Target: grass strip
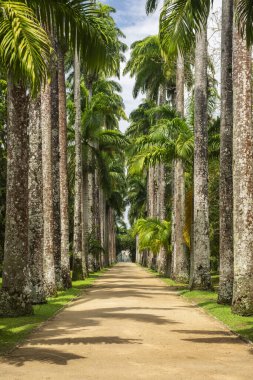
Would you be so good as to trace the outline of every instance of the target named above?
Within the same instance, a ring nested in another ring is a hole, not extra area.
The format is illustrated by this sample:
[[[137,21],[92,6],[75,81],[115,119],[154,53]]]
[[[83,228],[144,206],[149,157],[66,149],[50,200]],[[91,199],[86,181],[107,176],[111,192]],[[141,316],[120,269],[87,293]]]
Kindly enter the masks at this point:
[[[0,318],[0,355],[8,352],[21,342],[36,328],[43,322],[54,316],[57,312],[72,300],[80,295],[83,289],[91,287],[95,280],[103,274],[107,270],[105,269],[91,274],[85,280],[73,281],[72,288],[65,291],[59,291],[56,297],[49,298],[47,304],[37,305],[34,306],[34,315],[14,318]]]
[[[163,277],[153,270],[148,269],[149,272],[163,280],[169,287],[180,292],[178,293],[187,300],[192,302],[198,306],[202,308],[209,314],[213,316],[223,323],[232,331],[244,338],[253,342],[253,316],[247,317],[240,316],[232,313],[230,305],[223,305],[217,304],[217,294],[218,278],[217,274],[213,275],[212,278],[213,286],[215,290],[213,291],[202,291],[198,290],[190,291],[187,286],[187,284],[178,283],[168,278]]]

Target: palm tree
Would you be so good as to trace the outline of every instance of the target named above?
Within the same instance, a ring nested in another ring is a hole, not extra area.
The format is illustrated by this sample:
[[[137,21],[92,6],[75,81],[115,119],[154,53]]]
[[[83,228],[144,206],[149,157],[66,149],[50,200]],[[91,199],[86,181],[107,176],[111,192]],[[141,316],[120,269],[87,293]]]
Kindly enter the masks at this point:
[[[220,274],[218,303],[224,303],[231,304],[233,292],[233,267],[234,263],[233,242],[233,183],[232,179],[233,175],[233,154],[232,150],[233,146],[233,95],[232,56],[233,50],[232,46],[233,42],[233,1],[227,0],[223,0],[222,5],[222,30],[221,53],[221,133],[220,168],[220,195],[219,193],[220,202]]]
[[[139,92],[146,92],[149,98],[154,100],[161,105],[162,104],[167,102],[167,91],[172,103],[170,104],[175,105],[175,84],[176,80],[175,69],[175,65],[173,60],[166,61],[163,57],[162,54],[158,36],[150,36],[141,41],[135,42],[132,46],[131,57],[126,66],[125,73],[129,72],[131,76],[136,76],[136,80],[133,95],[137,96]],[[159,183],[164,185],[164,178],[165,172],[161,163],[159,167],[150,167],[148,171],[148,212],[150,217],[163,216],[164,210],[164,200],[165,190],[162,186],[158,186]],[[149,256],[150,266],[152,259],[152,252]]]
[[[74,92],[75,114],[75,192],[74,215],[74,233],[73,244],[74,266],[73,276],[75,280],[85,278],[86,274],[84,270],[84,252],[82,252],[82,194],[82,178],[83,174],[82,161],[82,153],[81,130],[81,100],[80,83],[81,79],[80,68],[80,59],[79,54],[76,47],[75,53],[74,70],[75,75],[74,80]]]
[[[43,184],[43,198],[44,234],[43,257],[44,257],[43,264],[45,291],[47,296],[52,296],[56,294],[56,285],[54,259],[54,225],[53,202],[53,188],[52,184],[53,179],[52,174],[52,149],[51,112],[51,88],[49,83],[47,83],[41,93],[41,120],[42,142],[42,162]]]
[[[58,51],[58,96],[59,134],[59,174],[60,196],[60,215],[61,225],[60,223],[61,231],[61,276],[64,288],[69,288],[71,284],[69,265],[69,229],[68,206],[68,189],[67,166],[67,127],[66,94],[65,74],[64,59],[64,55],[60,48]]]
[[[125,68],[124,73],[125,74],[129,73],[131,77],[135,76],[136,79],[133,91],[133,96],[136,97],[140,93],[147,93],[147,97],[151,100],[158,102],[159,95],[159,91],[162,85],[166,89],[167,89],[172,100],[172,104],[175,104],[175,83],[176,79],[175,70],[175,65],[173,60],[167,61],[163,58],[158,36],[149,36],[140,41],[133,43],[131,47],[131,56]]]
[[[162,162],[167,166],[173,161],[191,162],[193,143],[193,135],[191,129],[180,119],[175,117],[177,116],[175,110],[171,109],[167,106],[154,108],[152,112],[154,116],[154,125],[150,128],[150,135],[141,137],[135,141],[135,144],[137,153],[131,161],[133,162],[132,166],[133,168],[137,166],[138,170],[143,170],[143,165],[149,165]],[[188,270],[187,261],[187,256],[184,251],[184,256],[176,261],[174,255],[172,265],[172,274],[173,276],[176,272],[181,279],[186,277],[183,271],[186,267],[186,275]],[[160,269],[161,273],[167,274],[166,257],[161,257],[161,262]],[[182,227],[183,231],[185,227],[184,224]],[[174,183],[173,187],[179,183]],[[183,213],[185,208],[183,203]],[[166,219],[164,217],[160,219]]]
[[[253,186],[252,168],[253,158],[252,111],[252,99],[251,76],[252,69],[251,50],[247,45],[245,37],[240,34],[235,27],[234,34],[234,49],[233,72],[234,94],[234,118],[233,149],[234,163],[233,167],[234,213],[234,281],[232,309],[235,313],[243,315],[253,315],[253,277],[252,273],[253,253],[252,249],[253,217],[252,211],[253,194],[252,190]]]
[[[3,269],[3,288],[1,292],[0,309],[0,315],[10,316],[23,315],[32,313],[29,272],[28,267],[28,161],[28,97],[25,82],[29,83],[33,92],[37,90],[47,73],[45,58],[49,56],[50,44],[46,34],[40,26],[33,13],[25,4],[0,1],[1,32],[0,32],[1,60],[8,70],[8,155],[6,217],[5,249]],[[23,45],[23,54],[17,47]],[[23,76],[23,81],[18,81],[19,76]]]
[[[194,221],[193,230],[193,251],[191,267],[190,282],[190,288],[208,289],[211,287],[210,262],[209,218],[208,185],[208,146],[207,123],[207,29],[204,25],[202,31],[197,35],[196,40],[195,69],[195,101],[194,124],[194,206],[193,217]]]
[[[100,4],[98,10],[101,20],[103,20],[103,29],[107,36],[108,40],[106,48],[104,50],[105,59],[101,62],[100,66],[94,67],[87,65],[87,61],[83,62],[77,62],[77,54],[76,52],[75,65],[77,72],[75,76],[75,86],[79,87],[75,89],[77,96],[75,98],[77,103],[76,110],[76,121],[78,121],[78,125],[76,125],[76,139],[76,188],[75,211],[74,237],[75,242],[74,247],[74,255],[77,259],[75,261],[77,270],[78,267],[77,262],[83,257],[82,262],[87,261],[88,252],[87,251],[88,237],[87,232],[88,228],[87,219],[87,195],[89,191],[87,183],[88,177],[82,179],[83,167],[86,163],[82,162],[81,147],[81,130],[80,132],[81,124],[81,110],[80,106],[81,102],[80,95],[80,85],[81,81],[80,70],[80,66],[84,69],[86,78],[94,78],[99,76],[99,72],[105,75],[114,75],[119,73],[119,69],[120,61],[123,59],[122,54],[127,47],[119,41],[119,37],[123,36],[120,30],[116,27],[115,23],[110,14],[113,10],[113,8]],[[92,83],[87,84],[91,95]],[[98,202],[94,202],[94,206],[99,204],[99,197]],[[88,272],[83,265],[84,272]],[[89,152],[86,157],[86,160],[89,156]],[[95,192],[98,193],[98,188]],[[84,196],[86,200],[84,203]],[[84,189],[86,190],[84,195]]]
[[[37,304],[45,302],[46,298],[44,280],[43,265],[43,255],[41,254],[43,251],[43,189],[42,166],[42,140],[40,124],[40,100],[39,96],[36,100],[30,101],[29,112],[29,126],[28,130],[29,134],[29,181],[28,185],[29,189],[29,204],[28,202],[29,216],[29,266],[31,273],[31,295],[33,303]]]
[[[52,140],[52,177],[54,178],[53,195],[53,238],[54,261],[55,273],[55,280],[57,289],[62,289],[61,260],[61,229],[60,206],[60,193],[59,150],[59,95],[57,62],[53,62],[52,65],[51,90],[51,108]],[[56,41],[54,37],[52,37],[54,47],[57,52],[57,45]]]
[[[138,247],[139,251],[150,250],[156,254],[158,254],[162,246],[168,256],[172,253],[170,251],[171,241],[171,224],[167,221],[163,220],[162,222],[156,219],[148,218],[146,219],[138,219],[133,227],[133,235],[138,237]]]
[[[196,41],[195,54],[195,139],[194,180],[194,224],[193,259],[191,267],[191,274],[190,287],[209,288],[211,279],[209,271],[210,267],[210,256],[208,204],[208,175],[207,152],[207,53],[206,20],[209,13],[211,2],[207,1],[202,4],[189,3],[188,1],[166,0],[163,9],[161,16],[161,25],[160,32],[162,48],[169,54],[176,52],[185,52],[189,50],[189,41]],[[149,2],[148,6],[154,6],[154,2]]]

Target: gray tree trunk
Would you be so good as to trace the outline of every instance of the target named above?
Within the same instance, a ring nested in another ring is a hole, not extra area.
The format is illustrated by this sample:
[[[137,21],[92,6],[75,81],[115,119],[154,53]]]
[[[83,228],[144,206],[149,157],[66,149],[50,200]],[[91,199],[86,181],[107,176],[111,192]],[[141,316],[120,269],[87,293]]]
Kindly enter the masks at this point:
[[[253,141],[252,118],[252,67],[251,50],[246,47],[246,41],[241,38],[235,28],[234,35],[233,82],[234,84],[234,106],[233,157],[233,178],[234,200],[234,280],[232,310],[236,313],[242,315],[253,315]]]
[[[52,129],[52,164],[53,186],[53,202],[54,242],[53,244],[54,248],[55,272],[55,278],[57,289],[62,289],[61,262],[61,231],[60,208],[60,184],[59,161],[59,109],[58,72],[54,66],[52,71],[51,86],[51,107]]]
[[[159,194],[160,192],[159,199],[159,205],[160,203],[159,212],[159,216],[160,220],[165,220],[166,218],[166,212],[165,197],[166,183],[165,179],[166,175],[165,168],[164,164],[160,164],[160,173],[159,178],[160,176],[159,187]],[[168,255],[168,253],[164,247],[161,247],[158,258],[158,262],[157,266],[158,272],[162,274],[163,276],[167,276],[168,274],[168,260],[169,262],[170,258]]]
[[[172,251],[172,278],[180,282],[189,282],[189,266],[183,234],[185,225],[185,190],[184,167],[182,160],[178,158],[174,159],[173,171],[174,169],[173,182],[173,215],[172,219],[173,225],[173,235],[172,242],[173,240]],[[184,117],[184,85],[185,81],[184,64],[184,59],[179,51],[177,61],[176,95],[176,108],[181,117]]]
[[[154,166],[149,166],[148,173],[148,217],[153,219],[156,215],[157,208],[156,207],[156,196],[157,192],[156,185],[156,171]],[[149,251],[148,251],[144,254],[143,252],[143,257],[145,256],[143,263],[145,267],[146,265],[150,268],[152,268],[153,258],[154,257],[153,252]]]
[[[47,82],[41,92],[41,119],[42,141],[42,159],[43,181],[43,205],[44,227],[44,249],[43,258],[44,262],[43,264],[44,278],[45,292],[47,296],[52,296],[56,294],[55,272],[54,259],[54,231],[53,208],[53,197],[52,174],[52,134],[51,111],[51,87]]]
[[[29,265],[31,276],[31,292],[32,302],[35,304],[45,303],[46,297],[44,284],[43,261],[43,187],[42,164],[42,142],[40,118],[41,105],[40,96],[36,99],[31,99],[29,109],[29,179],[28,183],[29,187],[29,201],[28,205],[29,215]]]
[[[108,212],[108,222],[107,220],[108,228],[108,242],[109,260],[109,264],[111,265],[116,262],[116,254],[115,245],[116,241],[114,240],[116,239],[115,232],[115,216],[114,209],[111,207],[109,207]]]
[[[166,190],[166,171],[164,163],[159,163],[157,170],[158,170],[158,175],[157,173],[158,180],[157,203],[157,216],[161,221],[166,219],[166,208],[165,204]],[[169,258],[168,253],[164,247],[161,247],[159,251],[157,259],[156,268],[160,274],[161,273],[164,276],[168,275],[167,271],[168,269],[168,262]],[[159,105],[166,104],[167,98],[167,85],[161,85],[159,93]]]
[[[71,287],[70,265],[69,254],[69,227],[68,204],[68,189],[67,166],[67,126],[66,103],[66,91],[65,78],[64,55],[60,49],[58,52],[58,74],[59,106],[59,155],[60,189],[60,207],[61,229],[61,272],[63,287],[67,288]]]
[[[81,78],[80,69],[80,64],[79,55],[77,51],[75,53],[74,71],[75,69],[74,88],[75,114],[75,188],[74,211],[74,235],[73,258],[73,279],[85,279],[85,274],[83,271],[83,260],[84,260],[82,248],[82,184],[82,152],[81,129],[81,105],[80,82]]]
[[[83,180],[82,187],[82,206],[83,204],[82,213],[82,246],[83,258],[82,262],[83,268],[83,272],[85,276],[88,276],[89,270],[88,258],[89,252],[89,188],[88,165],[88,152],[86,152],[85,156],[83,153],[83,159],[84,161],[82,165],[83,169],[82,182]]]
[[[189,278],[189,269],[188,260],[186,252],[186,248],[183,235],[184,231],[185,223],[185,191],[184,168],[183,163],[181,159],[174,159],[174,179],[173,183],[174,189],[174,199],[173,209],[174,217],[174,224],[173,231],[174,229],[173,250],[172,273],[172,278],[180,282],[188,282]]]
[[[220,160],[220,192],[219,196],[220,200],[220,276],[218,296],[218,302],[224,304],[231,304],[233,293],[233,228],[233,167],[232,163],[233,127],[233,89],[232,66],[232,53],[233,49],[232,45],[233,37],[233,1],[229,0],[223,0],[222,5],[222,30],[221,53],[221,128],[220,133],[221,137]]]
[[[193,257],[192,270],[190,280],[190,289],[211,289],[210,262],[209,220],[208,187],[208,145],[207,122],[207,28],[203,27],[202,31],[198,35],[196,40],[195,59],[195,85],[194,136],[195,140],[194,145],[194,216]]]
[[[28,252],[28,152],[29,148],[28,143],[28,101],[26,93],[26,89],[21,83],[14,85],[9,75],[8,82],[8,137],[7,160],[7,184],[6,217],[5,242],[3,269],[3,283],[0,295],[0,316],[11,316],[28,315],[32,313],[30,282],[29,270],[28,265],[29,261]]]

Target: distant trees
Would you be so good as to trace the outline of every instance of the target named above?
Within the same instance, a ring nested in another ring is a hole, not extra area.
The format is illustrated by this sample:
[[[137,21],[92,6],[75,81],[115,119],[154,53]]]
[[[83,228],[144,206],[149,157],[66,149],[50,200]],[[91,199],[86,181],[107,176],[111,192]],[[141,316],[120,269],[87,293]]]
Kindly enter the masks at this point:
[[[88,104],[79,90],[83,85],[81,73],[76,79],[75,87],[77,91],[76,102],[79,106],[71,109],[71,104],[66,102],[66,74],[71,68],[65,69],[65,62],[73,67],[73,50],[77,50],[80,63],[80,70],[85,67],[85,74],[90,70],[99,77],[118,73],[125,45],[118,40],[122,35],[110,15],[112,8],[87,1],[58,0],[53,2],[39,0],[23,2],[1,1],[0,6],[1,29],[0,34],[0,59],[4,69],[2,73],[8,84],[8,96],[3,95],[1,106],[4,112],[6,101],[8,110],[7,161],[7,192],[5,238],[5,247],[3,267],[3,286],[0,296],[0,314],[6,316],[26,315],[32,313],[32,303],[46,302],[46,297],[56,294],[57,290],[71,287],[69,232],[69,210],[72,206],[68,201],[68,177],[67,166],[69,159],[67,150],[72,143],[67,141],[67,111],[70,119],[72,111],[79,121],[80,146],[85,145],[81,120]],[[105,165],[110,174],[109,161],[122,154],[125,144],[125,140],[118,130],[109,135],[110,145]],[[105,221],[115,224],[115,213],[122,211],[122,204],[114,205],[110,199],[114,186],[109,178],[111,188],[104,197],[104,206],[111,218]],[[81,251],[83,256],[84,238],[83,227],[89,216],[83,214],[83,199],[81,198],[77,206],[81,213]],[[121,97],[117,94],[121,109],[119,116],[110,116],[117,119],[112,129],[118,129],[117,122],[121,116],[125,117]],[[110,249],[115,250],[115,227],[110,232]],[[101,244],[99,254],[108,250],[105,240]],[[98,172],[97,183],[99,191],[104,186]],[[87,275],[88,260],[83,262],[85,270],[81,278]],[[96,128],[103,132],[104,123],[102,119]],[[83,178],[83,158],[81,155],[81,178]],[[4,119],[1,123],[1,133],[6,127]],[[115,255],[110,254],[110,262],[115,261]],[[124,180],[123,160],[121,180]],[[81,182],[81,194],[83,190],[83,182]],[[100,219],[102,208],[98,210]],[[103,97],[104,89],[100,90]],[[90,124],[96,123],[95,118]],[[96,158],[95,152],[92,157]]]
[[[178,181],[179,170],[175,170],[173,176],[167,179],[167,194],[172,221],[171,251],[172,257],[172,278],[173,276],[173,266],[180,256],[187,258],[187,250],[190,249],[191,266],[190,275],[190,288],[210,289],[211,285],[210,270],[213,260],[213,243],[211,245],[211,261],[210,257],[210,239],[217,239],[220,233],[220,281],[218,303],[232,303],[234,312],[244,315],[252,314],[252,252],[249,248],[252,224],[248,204],[252,196],[252,190],[250,184],[252,177],[251,169],[252,159],[250,151],[252,123],[251,112],[252,107],[250,69],[250,48],[252,41],[252,15],[245,1],[232,2],[224,0],[222,4],[221,109],[221,127],[220,132],[210,109],[213,94],[218,93],[213,86],[212,72],[210,65],[210,59],[207,55],[207,39],[206,35],[207,21],[212,4],[208,1],[194,4],[187,1],[169,0],[164,2],[160,20],[159,44],[167,61],[177,62],[177,99],[176,108],[179,116],[183,117],[186,106],[184,99],[184,72],[183,58],[195,67],[195,74],[193,84],[194,97],[189,98],[186,116],[188,125],[194,126],[194,171],[188,176],[188,166],[184,164],[183,174],[181,167],[181,185],[186,178],[185,184],[181,187]],[[155,141],[155,151],[150,149],[150,143],[140,135],[141,146],[137,155],[142,162],[168,162],[168,147],[162,151],[161,141]],[[218,194],[213,185],[218,175],[220,176],[219,213],[217,207]],[[148,13],[156,9],[158,1],[147,1],[146,8]],[[178,183],[172,192],[168,186]],[[192,48],[195,48],[195,57],[193,60]],[[220,172],[218,164],[217,158],[220,158]],[[182,218],[186,217],[182,229]],[[138,83],[138,77],[136,73],[136,86]],[[187,197],[183,200],[185,190]],[[183,189],[180,196],[179,189]],[[182,208],[178,207],[181,201]],[[174,164],[177,168],[177,160]],[[218,228],[218,216],[220,220]],[[181,238],[182,244],[178,244]],[[234,61],[232,67],[232,56]]]

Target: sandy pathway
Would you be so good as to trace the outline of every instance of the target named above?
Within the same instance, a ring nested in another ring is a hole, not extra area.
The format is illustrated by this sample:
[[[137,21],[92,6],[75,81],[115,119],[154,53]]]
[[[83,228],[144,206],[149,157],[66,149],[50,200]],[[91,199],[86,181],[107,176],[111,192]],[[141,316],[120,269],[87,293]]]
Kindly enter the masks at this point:
[[[219,323],[169,290],[159,279],[154,278],[142,269],[132,264],[120,264],[112,269],[97,281],[96,285],[40,329],[31,335],[26,343],[0,362],[0,379],[18,379],[35,380],[39,379],[112,380],[133,380],[144,379],[166,380],[215,379],[220,380],[253,379],[253,352],[250,346],[242,342],[223,328]]]

